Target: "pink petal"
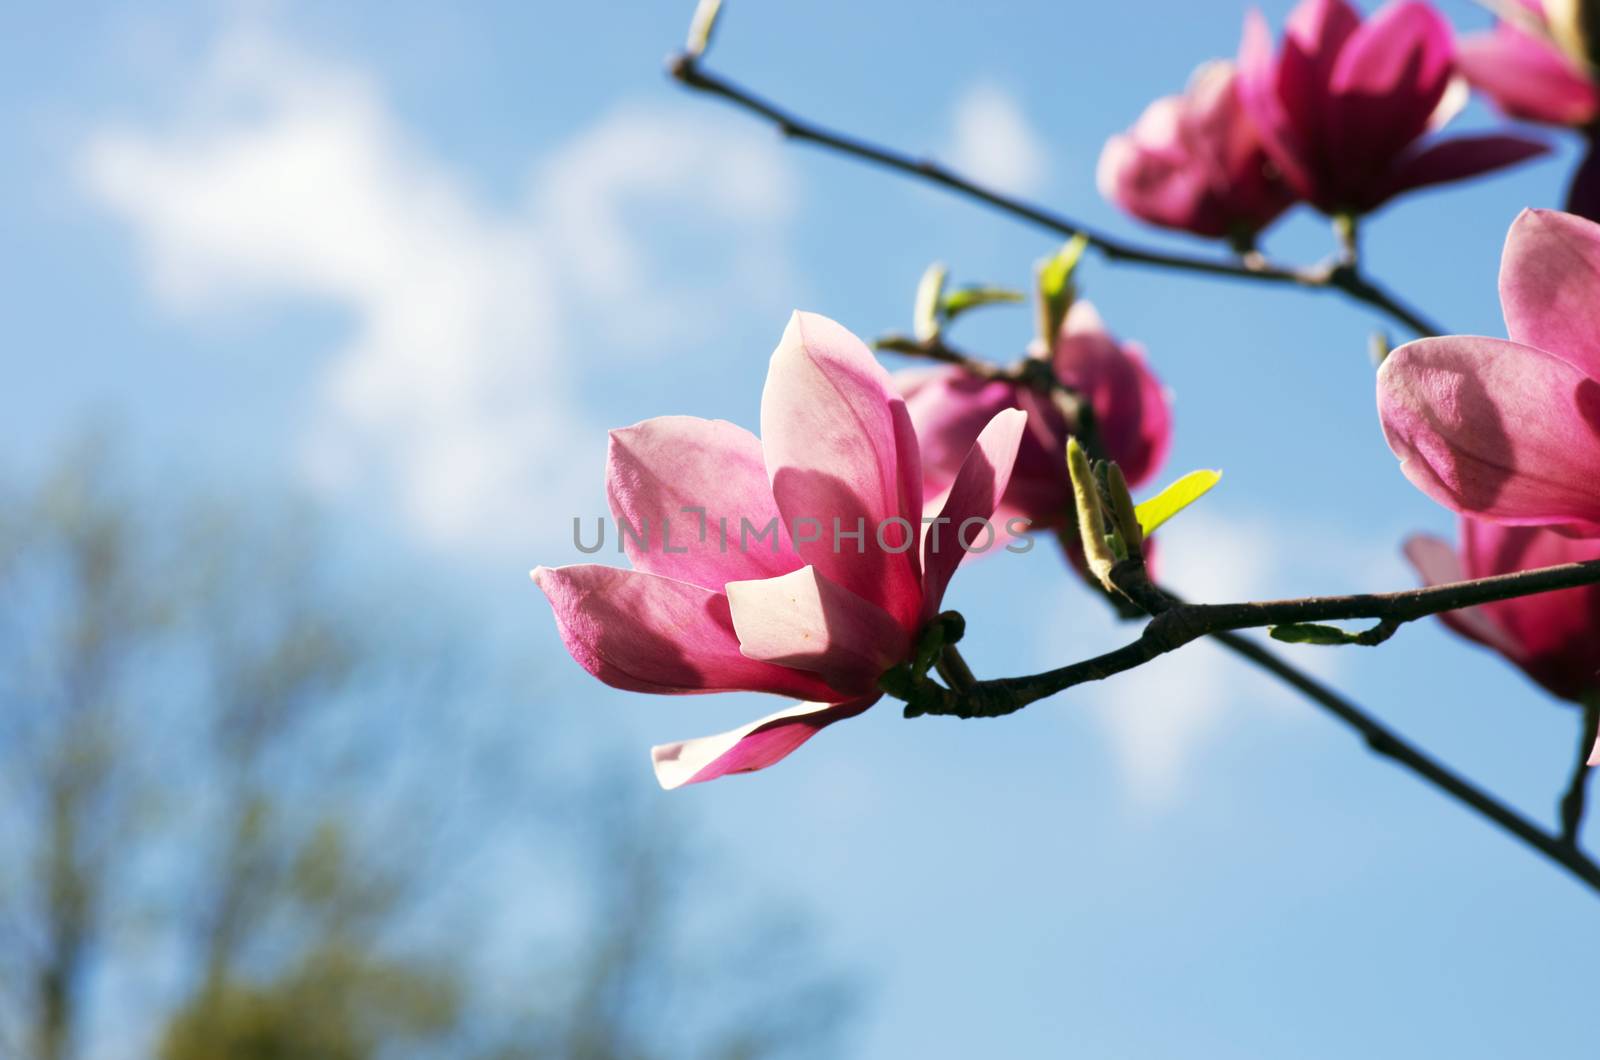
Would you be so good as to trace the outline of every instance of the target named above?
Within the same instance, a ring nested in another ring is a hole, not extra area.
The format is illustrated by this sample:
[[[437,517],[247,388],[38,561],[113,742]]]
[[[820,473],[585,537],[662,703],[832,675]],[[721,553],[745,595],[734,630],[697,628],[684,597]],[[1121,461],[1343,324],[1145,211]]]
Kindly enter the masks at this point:
[[[1327,134],[1326,125],[1330,89],[1335,69],[1362,25],[1361,14],[1343,0],[1305,0],[1288,15],[1280,53],[1277,89],[1294,124],[1300,134],[1302,150],[1316,157]]]
[[[1480,175],[1547,153],[1548,145],[1508,134],[1458,137],[1436,142],[1400,163],[1362,206],[1368,210],[1405,191]]]
[[[1576,700],[1600,686],[1600,588],[1587,586],[1484,604],[1483,609],[1517,647],[1505,653],[1539,683],[1560,697]],[[1483,577],[1554,565],[1600,559],[1600,540],[1572,537],[1547,528],[1526,526],[1503,526],[1479,520],[1463,519],[1461,531],[1465,570],[1470,577]]]
[[[661,745],[652,748],[652,758],[657,779],[662,787],[669,790],[731,774],[761,770],[786,757],[823,727],[861,713],[873,704],[878,697],[874,696],[835,705],[801,703],[726,733]]]
[[[1228,234],[1228,218],[1223,215],[1212,192],[1214,174],[1207,161],[1194,158],[1180,139],[1183,101],[1180,97],[1165,97],[1154,102],[1145,110],[1129,134],[1114,136],[1105,144],[1097,169],[1097,184],[1104,197],[1147,222],[1215,237]]]
[[[726,597],[720,592],[638,571],[588,564],[553,568],[537,567],[531,576],[550,601],[563,642],[574,659],[603,683],[626,690],[663,694],[677,694],[745,690],[824,700],[834,697],[831,688],[813,674],[753,660],[741,653]]]
[[[1253,10],[1247,16],[1238,59],[1240,101],[1261,137],[1264,145],[1290,185],[1304,197],[1315,191],[1308,153],[1310,140],[1316,131],[1316,117],[1323,95],[1314,64],[1301,46],[1286,43],[1282,57],[1274,57],[1270,27],[1259,11]]]
[[[1549,351],[1596,379],[1600,379],[1600,225],[1573,215],[1547,210],[1524,210],[1512,225],[1503,254],[1500,275],[1500,296],[1509,335],[1514,341]]]
[[[883,610],[808,566],[781,577],[757,581],[731,582],[727,588],[733,626],[742,652],[748,658],[814,672],[833,689],[859,695],[875,690],[884,671],[910,657],[913,626],[903,626]]]
[[[1423,134],[1447,87],[1452,69],[1452,43],[1449,25],[1432,8],[1418,0],[1391,3],[1363,23],[1346,41],[1332,70],[1327,105],[1327,149],[1329,162],[1348,172],[1357,183],[1361,174],[1381,172],[1387,163]]]
[[[1453,547],[1443,539],[1430,535],[1416,535],[1405,541],[1404,552],[1425,586],[1442,585],[1465,580],[1469,577]],[[1470,607],[1440,614],[1440,619],[1459,634],[1499,651],[1508,658],[1514,660],[1522,654],[1519,645],[1507,632],[1497,625],[1482,607]]]
[[[1121,344],[1107,331],[1092,303],[1080,300],[1071,307],[1055,352],[1054,365],[1058,377],[1089,400],[1096,418],[1096,425],[1110,458],[1118,462],[1131,486],[1147,481],[1158,469],[1170,445],[1171,429],[1170,407],[1165,388],[1146,365],[1140,348],[1134,343]]]
[[[1458,512],[1509,524],[1568,524],[1600,532],[1600,385],[1560,358],[1534,348],[1491,338],[1457,336],[1417,340],[1400,347],[1386,359],[1378,375],[1378,406],[1386,438],[1411,482],[1438,502]]]
[[[1014,515],[1045,525],[1061,520],[1070,501],[1064,456],[1066,425],[1059,411],[1028,389],[1003,381],[986,381],[953,367],[937,369],[935,378],[896,376],[920,441],[923,456],[925,513],[929,518],[939,515],[949,490],[983,428],[1002,410],[1020,408],[1027,412],[1027,428],[1016,459],[999,522]]]
[[[916,528],[921,517],[921,469],[915,434],[903,401],[892,391],[888,375],[860,340],[832,320],[817,315],[796,312],[773,356],[761,405],[762,441],[774,497],[794,535],[797,555],[827,577],[886,610],[908,628],[921,611],[919,558],[915,547],[892,552],[907,540],[900,518]],[[834,537],[835,526],[844,535],[864,529],[863,538]],[[878,545],[877,530],[882,526],[888,550]],[[806,541],[815,528],[819,539]]]
[[[924,544],[924,618],[931,618],[937,611],[946,588],[958,565],[969,551],[1004,547],[1003,527],[994,526],[991,520],[1006,492],[1028,418],[1019,408],[999,412],[979,435],[952,486],[945,503]],[[983,520],[982,524],[962,529],[968,519]],[[931,534],[936,527],[941,531],[937,541]]]
[[[1305,54],[1314,58],[1319,75],[1324,80],[1328,79],[1339,56],[1352,36],[1361,27],[1361,17],[1358,11],[1343,0],[1303,0],[1289,15],[1285,21],[1285,37],[1296,43]]]
[[[981,379],[955,366],[934,369],[931,376],[897,372],[893,381],[905,396],[906,405],[919,441],[924,479],[924,499],[948,490],[979,433],[1001,410],[1017,407],[1017,388],[1008,382]]]
[[[1592,751],[1587,764],[1592,767],[1595,766],[1600,766],[1600,737],[1597,737],[1596,743]]]
[[[728,581],[779,576],[800,567],[772,495],[760,442],[749,432],[729,422],[677,416],[657,418],[611,432],[607,471],[607,492],[621,543],[636,569],[720,591]],[[771,523],[776,526],[763,540],[755,538]],[[647,542],[642,546],[627,526]]]
[[[1508,117],[1554,124],[1578,126],[1588,125],[1600,112],[1600,91],[1553,43],[1536,38],[1502,22],[1492,33],[1472,35],[1457,41],[1456,67],[1477,88],[1489,95]]]
[[[1181,119],[1183,139],[1196,167],[1206,173],[1215,208],[1227,229],[1260,230],[1293,204],[1293,196],[1270,166],[1260,137],[1240,99],[1237,68],[1227,60],[1213,60],[1196,70],[1185,93],[1185,108]]]

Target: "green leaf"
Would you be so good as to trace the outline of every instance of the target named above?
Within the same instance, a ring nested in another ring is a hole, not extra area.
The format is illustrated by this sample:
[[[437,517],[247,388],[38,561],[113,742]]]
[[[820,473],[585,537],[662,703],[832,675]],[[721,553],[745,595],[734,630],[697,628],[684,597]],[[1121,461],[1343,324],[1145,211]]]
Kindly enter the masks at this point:
[[[940,311],[948,270],[942,263],[935,262],[926,269],[918,285],[914,307],[913,334],[917,340],[925,342],[938,336],[940,329]]]
[[[1298,623],[1271,627],[1268,632],[1271,637],[1282,642],[1323,645],[1362,644],[1361,634],[1349,632],[1334,626],[1312,623]]]
[[[1136,505],[1135,512],[1142,531],[1146,536],[1213,488],[1221,478],[1221,472],[1214,470],[1197,470],[1183,476],[1169,485],[1154,497]]]
[[[1041,339],[1048,349],[1053,346],[1075,294],[1072,276],[1088,245],[1087,237],[1080,235],[1070,240],[1053,256],[1040,262],[1036,273],[1039,301]]]
[[[941,304],[943,316],[948,321],[952,321],[968,310],[987,305],[1006,303],[1022,303],[1027,299],[1024,293],[1000,287],[977,285],[959,288],[945,295]]]

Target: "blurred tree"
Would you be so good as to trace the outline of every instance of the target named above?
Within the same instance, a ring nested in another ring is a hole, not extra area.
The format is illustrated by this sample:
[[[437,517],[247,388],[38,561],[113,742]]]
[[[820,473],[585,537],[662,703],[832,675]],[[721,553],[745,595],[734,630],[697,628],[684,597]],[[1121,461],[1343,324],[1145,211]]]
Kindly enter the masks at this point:
[[[418,652],[384,609],[359,605],[335,579],[302,511],[261,519],[235,505],[139,496],[120,485],[106,444],[81,445],[33,490],[0,494],[0,841],[12,855],[0,863],[0,1056],[60,1060],[100,1056],[120,1041],[112,1055],[157,1055],[163,1060],[361,1060],[382,1055],[616,1060],[836,1054],[852,1008],[850,983],[818,960],[809,938],[762,907],[738,912],[696,903],[686,883],[700,863],[645,800],[608,780],[563,796],[530,789],[527,756],[505,738],[491,740],[496,758],[451,751],[471,737],[470,709],[438,707],[468,694],[458,679],[491,667],[455,666],[440,637]],[[485,904],[578,895],[574,908],[550,914],[559,943],[541,944],[515,969],[481,967],[464,939],[495,936],[528,911]],[[511,897],[458,870],[545,826],[565,853],[541,837],[539,873]],[[465,894],[455,924],[438,907]],[[412,586],[404,613],[423,613]]]

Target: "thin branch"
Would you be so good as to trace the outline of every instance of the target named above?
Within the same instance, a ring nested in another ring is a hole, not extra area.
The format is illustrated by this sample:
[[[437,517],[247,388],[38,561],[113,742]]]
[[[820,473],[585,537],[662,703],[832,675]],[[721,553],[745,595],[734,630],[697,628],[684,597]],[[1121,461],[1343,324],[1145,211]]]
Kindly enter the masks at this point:
[[[1600,891],[1600,866],[1581,853],[1565,835],[1557,837],[1436,760],[1336,692],[1286,662],[1265,647],[1236,632],[1214,633],[1213,639],[1286,683],[1360,734],[1373,752],[1385,757],[1466,806],[1563,867],[1595,891]]]
[[[1422,336],[1439,334],[1442,329],[1373,281],[1365,278],[1351,261],[1304,268],[1270,264],[1255,254],[1237,260],[1188,255],[1138,246],[1113,237],[1046,208],[985,187],[930,159],[921,159],[803,119],[731,81],[705,69],[699,57],[683,52],[670,57],[667,68],[672,77],[689,89],[718,97],[773,124],[784,137],[808,143],[939,187],[1066,238],[1082,237],[1109,261],[1145,265],[1214,276],[1337,291],[1382,312]]]
[[[907,715],[936,714],[970,717],[1005,715],[1074,686],[1133,669],[1205,636],[1243,629],[1310,622],[1369,619],[1395,626],[1441,612],[1534,594],[1600,583],[1600,560],[1590,560],[1404,591],[1223,604],[1174,603],[1150,619],[1138,640],[1103,655],[1033,675],[979,682],[968,692],[959,696],[945,689],[929,689],[929,694],[908,704]]]
[[[1569,846],[1576,848],[1579,842],[1586,805],[1589,778],[1594,771],[1589,765],[1589,758],[1600,728],[1600,692],[1591,692],[1585,697],[1576,758],[1565,794],[1560,804],[1560,813],[1562,825],[1561,839]]]
[[[1600,693],[1588,700],[1575,770],[1562,805],[1562,832],[1556,836],[1462,776],[1457,774],[1349,700],[1248,637],[1232,631],[1210,633],[1211,639],[1294,689],[1360,735],[1372,751],[1388,759],[1568,870],[1583,883],[1600,891],[1600,867],[1576,848],[1588,776],[1587,760],[1600,722]],[[982,360],[952,347],[940,335],[922,341],[890,335],[877,343],[878,348],[959,366],[982,377],[1036,383],[1040,380],[1028,375],[1027,360],[1006,367]],[[1188,604],[1151,581],[1142,563],[1114,572],[1120,592],[1105,595],[1123,618],[1162,614]],[[999,710],[1007,700],[984,688],[957,654],[959,669],[941,664],[937,669],[950,691]],[[1144,648],[1129,646],[1081,665],[1079,674],[1085,681],[1107,676],[1128,659],[1142,659]],[[1408,619],[1389,615],[1358,637],[1357,643],[1374,645],[1388,639]],[[1077,393],[1051,375],[1051,394],[1070,406],[1063,411],[1070,423],[1088,407]],[[1103,444],[1093,422],[1076,424],[1083,443],[1094,455],[1102,456]],[[1075,526],[1061,526],[1055,533],[1070,564],[1079,537]],[[906,707],[907,716],[938,712],[915,705]],[[1087,583],[1099,589],[1098,582],[1086,576]],[[1406,602],[1398,607],[1409,609],[1417,606]]]
[[[1590,699],[1576,776],[1563,807],[1563,831],[1558,835],[1550,832],[1471,781],[1453,771],[1345,697],[1244,635],[1228,629],[1209,633],[1211,639],[1290,686],[1345,725],[1356,731],[1375,754],[1385,757],[1559,865],[1591,889],[1600,892],[1600,866],[1576,846],[1577,823],[1582,814],[1582,780],[1587,780],[1586,760],[1600,716],[1600,696]],[[1012,711],[1016,680],[952,684],[952,690],[925,685],[924,697],[906,707],[907,717],[943,712],[932,705],[941,697],[960,697],[968,706],[962,717],[991,716]],[[1141,664],[1161,653],[1142,637],[1131,644],[1052,673],[1070,676],[1070,684],[1098,680]],[[1192,606],[1146,582],[1149,590],[1162,595],[1164,603],[1154,605],[1162,616]],[[1141,592],[1137,595],[1149,602],[1149,593]],[[1064,548],[1070,538],[1062,536]]]
[[[873,344],[875,349],[929,360],[959,367],[977,378],[989,380],[1002,379],[1017,382],[1021,381],[1019,371],[963,353],[950,346],[939,336],[921,340],[892,332],[879,338]]]

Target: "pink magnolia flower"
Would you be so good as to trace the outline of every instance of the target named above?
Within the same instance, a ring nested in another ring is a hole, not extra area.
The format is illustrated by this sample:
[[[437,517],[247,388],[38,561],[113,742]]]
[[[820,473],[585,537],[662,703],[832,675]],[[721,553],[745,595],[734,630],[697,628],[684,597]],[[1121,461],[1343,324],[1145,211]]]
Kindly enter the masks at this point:
[[[893,380],[905,399],[922,448],[923,492],[931,499],[943,496],[956,481],[968,450],[985,426],[1002,410],[1021,409],[1027,413],[1027,426],[998,515],[1004,519],[1025,518],[1040,527],[1058,526],[1071,507],[1071,488],[1064,455],[1069,426],[1055,404],[1029,387],[1008,381],[982,380],[955,366],[898,372]],[[1090,302],[1078,301],[1069,310],[1051,361],[1058,378],[1088,399],[1109,456],[1120,464],[1130,485],[1148,481],[1164,460],[1171,438],[1170,408],[1165,389],[1146,365],[1142,350],[1136,343],[1120,343],[1109,333]]]
[[[1582,129],[1589,146],[1583,160],[1574,174],[1567,195],[1566,210],[1591,218],[1600,218],[1600,156],[1595,143],[1595,123],[1600,117],[1600,87],[1588,71],[1586,61],[1556,43],[1561,34],[1553,29],[1544,6],[1537,0],[1519,0],[1525,15],[1523,20],[1499,21],[1491,32],[1466,36],[1457,43],[1457,66],[1469,82],[1489,96],[1509,117]]]
[[[1577,702],[1600,689],[1600,586],[1588,586],[1501,601],[1446,613],[1440,618],[1455,631],[1497,651],[1556,696]],[[1407,541],[1405,552],[1425,584],[1434,585],[1572,562],[1600,559],[1600,540],[1573,538],[1541,527],[1505,526],[1469,518],[1462,518],[1460,552],[1438,537],[1419,535]]]
[[[825,726],[860,713],[877,701],[883,672],[909,659],[921,630],[932,620],[964,550],[953,539],[967,519],[989,520],[1005,490],[1026,420],[1019,412],[998,413],[975,437],[935,525],[920,548],[923,509],[920,452],[903,402],[863,343],[839,324],[818,315],[795,313],[772,357],[761,406],[761,439],[728,422],[666,416],[612,432],[607,467],[607,493],[632,570],[588,564],[534,570],[533,578],[549,599],[564,643],[575,660],[611,687],[662,694],[759,690],[804,701],[728,733],[653,748],[657,779],[667,788],[766,767],[783,758]],[[959,541],[983,547],[980,526]]]
[[[1385,436],[1410,481],[1433,499],[1459,513],[1509,525],[1553,525],[1579,535],[1600,534],[1600,225],[1562,212],[1525,210],[1510,228],[1500,270],[1500,299],[1510,339],[1452,336],[1421,339],[1396,349],[1378,372],[1378,405]]]
[[[1508,117],[1549,124],[1582,127],[1600,117],[1600,90],[1579,61],[1556,44],[1543,4],[1536,0],[1517,0],[1525,11],[1530,27],[1501,19],[1490,32],[1466,35],[1457,42],[1457,68],[1474,87],[1485,92]]]
[[[1420,146],[1445,95],[1454,69],[1450,26],[1421,0],[1397,0],[1365,20],[1343,0],[1304,0],[1289,17],[1280,50],[1274,55],[1269,27],[1258,10],[1248,16],[1238,61],[1241,98],[1268,151],[1291,188],[1325,214],[1369,212],[1404,191],[1484,173],[1544,152],[1544,145],[1515,137],[1497,135],[1455,138]]]
[[[1253,124],[1245,114],[1237,90],[1237,76],[1233,63],[1217,60],[1198,69],[1183,95],[1163,97],[1150,104],[1130,131],[1109,138],[1098,164],[1097,182],[1102,195],[1144,221],[1209,237],[1226,237],[1247,246],[1255,234],[1276,219],[1295,199],[1270,163]]]

